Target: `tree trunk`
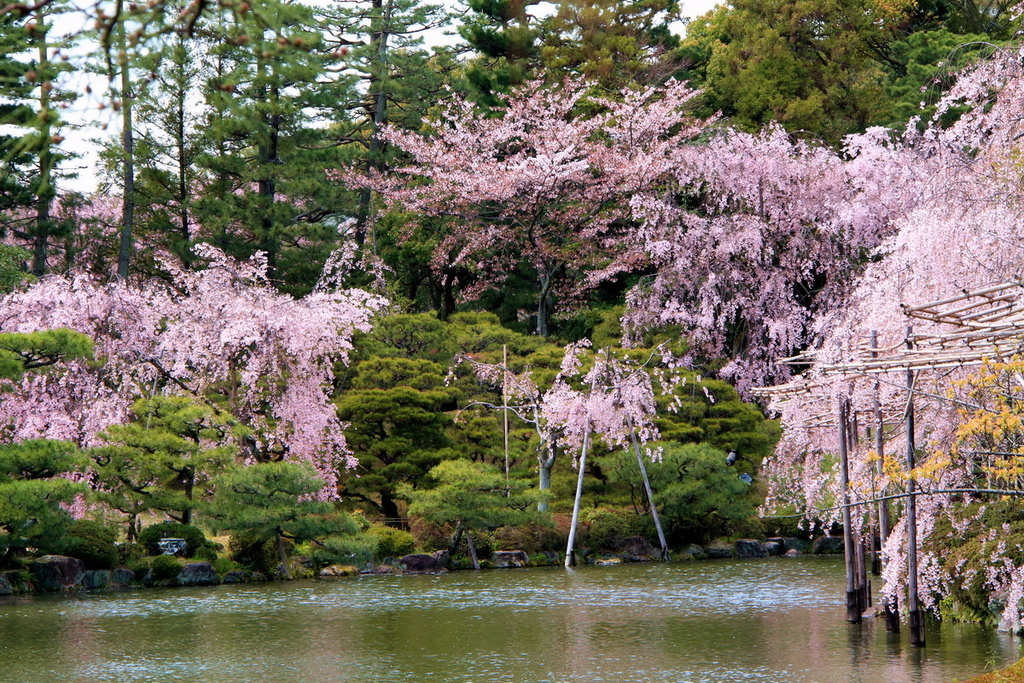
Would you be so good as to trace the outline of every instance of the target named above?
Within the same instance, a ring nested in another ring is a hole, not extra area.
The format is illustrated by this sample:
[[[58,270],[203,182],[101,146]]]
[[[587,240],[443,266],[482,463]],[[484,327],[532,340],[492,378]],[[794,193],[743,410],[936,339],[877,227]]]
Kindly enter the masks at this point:
[[[478,571],[481,569],[480,565],[470,531],[466,529],[465,533],[470,556],[474,570]]]
[[[538,502],[538,512],[547,512],[549,508],[549,499],[548,495],[551,485],[551,471],[555,462],[555,454],[552,452],[538,456],[539,468],[539,481],[538,488],[541,494],[541,498]]]
[[[278,553],[278,559],[282,566],[285,577],[289,580],[293,579],[289,566],[284,537],[279,530],[276,535],[276,541]]]
[[[448,551],[449,558],[453,558],[456,552],[464,530],[461,522],[457,527],[449,544]]]
[[[123,21],[118,24],[120,87],[122,122],[122,151],[123,191],[121,225],[118,256],[117,277],[123,282],[127,280],[132,247],[132,239],[135,203],[134,176],[134,149],[132,107],[132,96],[130,90],[130,75],[128,65],[127,47],[125,34],[126,28]]]
[[[381,502],[380,505],[381,511],[385,518],[386,525],[400,528],[402,525],[397,503],[390,491],[380,491]]]
[[[35,233],[33,241],[33,251],[32,274],[39,277],[46,273],[50,231],[52,231],[50,215],[52,200],[55,195],[52,184],[52,172],[55,161],[51,144],[52,135],[50,126],[55,116],[51,107],[51,89],[53,84],[51,78],[47,39],[45,33],[39,38],[38,49],[38,72],[43,75],[39,98],[39,136],[40,144],[38,156],[38,186],[36,192],[36,204]],[[36,25],[41,28],[46,25],[46,16],[42,8],[36,12]]]

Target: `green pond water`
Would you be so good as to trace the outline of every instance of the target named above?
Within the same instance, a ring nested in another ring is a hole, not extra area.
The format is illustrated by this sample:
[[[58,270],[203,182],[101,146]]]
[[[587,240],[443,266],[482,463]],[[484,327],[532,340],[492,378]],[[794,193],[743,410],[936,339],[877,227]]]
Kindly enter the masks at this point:
[[[18,683],[170,682],[255,683],[375,683],[493,681],[516,683],[564,682],[707,683],[755,682],[887,683],[950,683],[1015,661],[1021,653],[1017,639],[988,629],[953,624],[933,625],[924,650],[910,648],[906,632],[888,635],[879,619],[858,626],[845,623],[842,563],[832,558],[778,559],[763,561],[631,565],[596,568],[461,572],[435,576],[387,576],[187,589],[168,589],[0,599],[0,681]]]

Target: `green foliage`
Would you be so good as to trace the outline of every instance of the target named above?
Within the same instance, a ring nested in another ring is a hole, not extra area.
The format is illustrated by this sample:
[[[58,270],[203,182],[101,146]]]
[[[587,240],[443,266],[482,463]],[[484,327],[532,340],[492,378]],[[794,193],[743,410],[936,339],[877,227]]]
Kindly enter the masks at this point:
[[[88,491],[83,483],[71,481],[63,475],[80,472],[85,463],[74,445],[60,441],[30,440],[21,443],[0,445],[0,568],[9,563],[16,554],[34,548],[44,552],[62,552],[67,545],[67,532],[73,520],[66,507]]]
[[[139,535],[138,543],[145,548],[147,553],[152,556],[162,554],[157,542],[165,538],[180,538],[185,540],[187,545],[184,556],[195,557],[196,553],[204,549],[215,549],[213,542],[207,539],[201,529],[193,525],[169,521],[165,521],[145,527]]]
[[[87,569],[111,569],[117,565],[119,561],[118,549],[115,543],[117,536],[117,530],[109,525],[101,522],[85,519],[80,519],[73,522],[68,531],[69,547],[68,551],[70,555],[79,559],[84,563]]]
[[[410,532],[382,525],[373,525],[368,529],[367,534],[376,541],[375,556],[380,559],[389,558],[400,558],[414,552],[416,547],[415,539]]]
[[[726,453],[708,444],[681,444],[667,443],[663,445],[662,459],[646,466],[666,534],[672,546],[691,541],[702,542],[715,537],[732,535],[733,531],[755,516],[757,503],[749,485],[740,480],[738,470],[726,464]],[[637,509],[645,509],[639,469],[634,454],[620,453],[610,457],[605,472],[611,482],[630,487]]]
[[[539,519],[535,509],[536,495],[528,489],[529,483],[519,480],[506,481],[503,473],[497,468],[490,465],[462,460],[451,460],[440,463],[429,471],[430,478],[438,483],[431,489],[405,492],[411,501],[409,511],[411,515],[422,517],[437,525],[458,525],[471,530],[482,530],[523,523]]]
[[[580,546],[596,550],[614,550],[619,542],[626,538],[640,536],[652,541],[656,540],[655,529],[649,517],[640,517],[632,510],[599,507],[582,510],[580,516]]]
[[[502,526],[489,533],[497,550],[522,550],[530,554],[541,553],[545,551],[564,551],[566,543],[566,536],[558,531],[550,520],[543,519],[538,521],[523,523],[512,526]]]
[[[454,406],[454,391],[444,386],[444,369],[433,361],[396,357],[380,357],[358,363],[353,367],[352,388],[336,400],[339,418],[348,423],[346,438],[359,464],[353,471],[343,473],[341,494],[370,504],[389,520],[399,518],[397,488],[403,484],[415,485],[430,468],[451,454],[446,430],[452,421],[443,411]]]
[[[239,563],[226,557],[219,556],[211,561],[211,565],[215,572],[221,577],[230,572],[239,569]]]
[[[177,396],[156,396],[136,401],[133,407],[133,422],[110,427],[100,434],[107,444],[90,450],[98,486],[97,498],[123,514],[128,527],[129,539],[133,534],[140,514],[157,509],[182,523],[190,524],[197,490],[201,492],[207,486],[212,473],[221,469],[233,458],[235,451],[230,440],[237,425],[231,417],[189,397]]]
[[[266,573],[272,570],[276,561],[276,551],[273,540],[268,540],[257,534],[247,533],[237,533],[231,535],[228,547],[230,560],[249,570]]]
[[[679,57],[675,50],[679,40],[668,24],[679,19],[679,4],[673,0],[561,0],[555,14],[543,21],[540,52],[544,66],[551,74],[577,73],[595,81],[604,92],[617,94],[624,88],[639,85],[654,85],[678,68]]]
[[[359,529],[350,518],[334,511],[332,504],[312,498],[323,489],[323,482],[308,463],[282,461],[230,468],[215,479],[216,492],[208,508],[210,515],[220,527],[233,533],[232,543],[237,537],[245,540],[246,553],[232,552],[232,559],[260,571],[266,571],[266,545],[272,541],[276,545],[278,564],[284,565],[284,573],[290,577],[287,561],[287,544],[334,537],[354,536]]]
[[[161,555],[154,558],[150,564],[150,575],[153,581],[159,583],[172,581],[176,579],[183,569],[183,564],[178,558],[168,555]]]
[[[89,337],[69,329],[59,328],[28,333],[0,333],[0,378],[17,379],[25,372],[80,358],[92,358],[93,342]]]
[[[374,549],[376,539],[368,534],[344,534],[328,536],[310,544],[308,555],[314,566],[318,568],[333,564],[342,564],[351,565],[368,563],[373,560],[375,553]]]
[[[946,579],[949,595],[961,617],[971,616],[977,620],[988,621],[994,617],[990,604],[992,599],[991,574],[1006,571],[1007,566],[1024,566],[1024,502],[1017,498],[1004,498],[994,501],[964,505],[951,514],[957,523],[949,516],[939,515],[934,529],[922,543],[922,550],[936,559]]]
[[[9,245],[0,245],[0,294],[10,293],[24,283],[29,282],[33,279],[27,272],[26,263],[31,259],[31,253],[24,249]]]

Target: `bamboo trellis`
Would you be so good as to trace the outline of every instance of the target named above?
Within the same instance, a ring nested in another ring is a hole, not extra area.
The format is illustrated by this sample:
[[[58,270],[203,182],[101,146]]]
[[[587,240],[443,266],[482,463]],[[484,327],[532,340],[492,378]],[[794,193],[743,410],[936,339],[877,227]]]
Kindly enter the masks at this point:
[[[906,379],[906,407],[900,414],[880,415],[878,404],[865,413],[873,414],[880,431],[886,425],[905,424],[908,472],[914,468],[914,395],[918,392],[916,378],[921,371],[952,370],[1008,360],[1024,351],[1024,282],[1007,282],[916,306],[903,306],[903,311],[910,321],[917,319],[952,328],[946,332],[913,334],[908,325],[906,338],[887,348],[878,348],[873,334],[870,345],[860,342],[849,359],[837,362],[824,362],[814,350],[777,361],[788,366],[814,366],[817,379],[798,378],[783,385],[758,389],[755,393],[771,400],[776,405],[800,398],[812,398],[831,381],[875,376],[876,384],[883,374],[902,373]],[[838,412],[826,410],[806,417],[800,426],[807,429],[836,429],[839,434],[845,517],[849,527],[848,513],[851,507],[845,457],[851,434],[849,422],[851,415],[856,423],[856,412],[850,413],[848,400],[841,398]],[[908,558],[911,641],[913,645],[924,645],[924,630],[916,592],[916,551],[912,546],[908,548]],[[847,538],[847,593],[849,621],[860,621],[856,610],[862,603],[853,595],[853,588],[859,581],[853,574],[863,572],[863,550],[857,549],[861,567],[850,557],[851,543]],[[908,531],[912,537],[916,526],[913,501],[916,483],[911,475],[908,481]],[[887,624],[898,629],[898,617],[893,618],[886,603]],[[881,432],[876,446],[881,449]]]

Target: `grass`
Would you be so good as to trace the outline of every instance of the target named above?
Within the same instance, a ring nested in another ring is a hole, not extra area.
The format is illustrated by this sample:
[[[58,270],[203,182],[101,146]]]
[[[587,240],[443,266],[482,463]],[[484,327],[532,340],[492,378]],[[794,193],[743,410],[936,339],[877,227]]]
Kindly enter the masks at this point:
[[[1001,670],[985,674],[969,679],[962,683],[1024,683],[1024,658],[1012,665]]]

